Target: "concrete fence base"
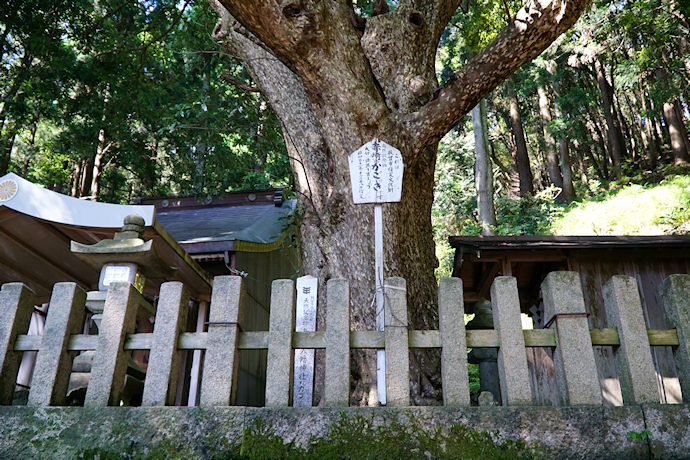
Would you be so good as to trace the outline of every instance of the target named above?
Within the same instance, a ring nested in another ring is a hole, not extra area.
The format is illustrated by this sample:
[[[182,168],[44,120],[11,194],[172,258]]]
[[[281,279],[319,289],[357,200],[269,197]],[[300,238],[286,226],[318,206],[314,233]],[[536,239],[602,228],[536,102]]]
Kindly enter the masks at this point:
[[[137,408],[117,407],[0,407],[0,458],[112,458],[231,458],[241,443],[245,429],[260,420],[277,436],[302,446],[313,437],[328,437],[329,429],[346,417],[361,417],[371,422],[373,427],[397,423],[409,425],[415,419],[423,429],[447,428],[454,424],[461,424],[477,431],[496,431],[495,440],[521,439],[528,444],[539,443],[546,458],[591,458],[606,459],[647,458],[651,451],[655,458],[688,458],[690,434],[690,405],[639,405],[622,407],[487,407],[332,408],[164,407]],[[646,430],[652,433],[649,444],[644,440],[625,437],[631,430],[640,433]]]

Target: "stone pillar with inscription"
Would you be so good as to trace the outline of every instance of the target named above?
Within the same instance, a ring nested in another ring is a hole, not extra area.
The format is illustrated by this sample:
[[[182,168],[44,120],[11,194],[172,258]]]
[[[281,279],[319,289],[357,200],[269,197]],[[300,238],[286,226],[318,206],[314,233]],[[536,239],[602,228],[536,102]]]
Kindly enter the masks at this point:
[[[315,356],[314,349],[295,349],[293,392],[293,407],[311,407],[313,400],[314,368],[314,362]],[[296,286],[297,291],[295,332],[308,332],[315,331],[316,323],[317,293],[318,278],[311,276],[304,276],[297,279]]]

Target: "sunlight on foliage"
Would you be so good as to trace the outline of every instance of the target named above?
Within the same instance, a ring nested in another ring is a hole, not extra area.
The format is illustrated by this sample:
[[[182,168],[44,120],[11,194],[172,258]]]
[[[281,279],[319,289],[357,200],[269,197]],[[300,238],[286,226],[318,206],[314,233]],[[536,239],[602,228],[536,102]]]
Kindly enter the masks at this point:
[[[690,219],[690,176],[677,176],[668,178],[658,185],[653,186],[629,185],[600,199],[574,204],[570,210],[553,224],[553,233],[560,235],[655,235],[688,232]]]

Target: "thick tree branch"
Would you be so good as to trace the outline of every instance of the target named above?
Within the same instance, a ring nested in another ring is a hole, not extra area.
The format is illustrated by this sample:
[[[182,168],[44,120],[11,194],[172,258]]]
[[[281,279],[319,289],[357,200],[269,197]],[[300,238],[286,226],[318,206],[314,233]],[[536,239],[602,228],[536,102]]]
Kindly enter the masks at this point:
[[[583,12],[590,0],[536,0],[521,9],[512,23],[505,29],[473,59],[451,78],[446,86],[440,90],[437,96],[418,111],[407,118],[406,123],[410,131],[417,133],[418,145],[423,146],[434,144],[466,115],[480,100],[523,65],[536,57],[560,35],[571,27]]]
[[[321,1],[317,2],[294,0],[280,2],[276,0],[257,1],[253,0],[218,0],[232,17],[254,36],[295,75],[303,87],[318,123],[333,123],[342,125],[344,116],[352,122],[351,114],[357,114],[358,121],[347,138],[341,136],[338,141],[344,144],[338,147],[330,146],[340,152],[351,152],[360,146],[362,137],[370,138],[375,136],[388,111],[376,86],[369,64],[360,43],[360,33],[352,24],[349,13],[351,9],[346,1]]]
[[[433,42],[431,45],[435,47],[440,39],[441,35],[452,18],[455,12],[462,2],[462,0],[401,0],[396,8],[419,11],[425,14],[431,31],[433,35]]]
[[[391,111],[406,114],[417,111],[421,106],[427,103],[438,88],[438,84],[435,72],[435,56],[440,37],[458,5],[459,0],[401,0],[391,12],[368,19],[364,33],[360,42],[370,64],[377,81],[385,95],[386,104]]]
[[[245,84],[238,80],[233,78],[226,74],[220,74],[219,76],[221,80],[231,84],[242,90],[250,92],[261,92],[261,90],[257,87]]]
[[[218,0],[236,20],[250,32],[257,37],[277,56],[289,65],[295,60],[305,57],[304,52],[310,48],[314,41],[324,40],[324,30],[323,23],[330,19],[328,8],[324,7],[324,2],[308,2],[297,0],[278,1],[274,0]]]

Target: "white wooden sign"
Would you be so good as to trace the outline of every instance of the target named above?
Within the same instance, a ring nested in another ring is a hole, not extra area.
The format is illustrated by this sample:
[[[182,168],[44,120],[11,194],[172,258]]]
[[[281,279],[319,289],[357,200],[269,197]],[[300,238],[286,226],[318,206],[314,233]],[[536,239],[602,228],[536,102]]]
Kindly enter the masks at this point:
[[[399,202],[401,197],[403,170],[403,160],[399,150],[375,138],[348,156],[354,204],[370,203]]]
[[[384,278],[383,267],[383,236],[382,203],[393,202],[399,202],[401,198],[403,171],[403,161],[400,151],[386,143],[375,138],[348,156],[354,204],[374,203],[375,251],[375,279],[376,329],[384,331],[384,299],[383,282]],[[377,390],[379,403],[386,405],[385,350],[377,350]]]
[[[293,407],[311,407],[313,398],[314,366],[314,349],[295,349],[293,396]],[[295,331],[300,332],[316,331],[316,318],[317,296],[318,278],[311,276],[304,276],[297,279],[296,284],[297,293],[296,318]]]

